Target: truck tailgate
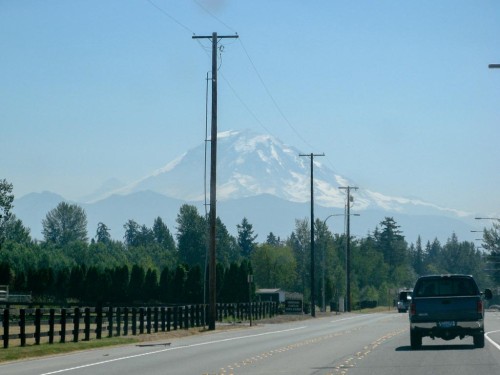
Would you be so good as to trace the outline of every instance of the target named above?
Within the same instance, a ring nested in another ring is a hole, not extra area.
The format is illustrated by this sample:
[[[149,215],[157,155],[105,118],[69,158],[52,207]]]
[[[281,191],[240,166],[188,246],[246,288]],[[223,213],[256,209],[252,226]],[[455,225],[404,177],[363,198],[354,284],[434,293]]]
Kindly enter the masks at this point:
[[[479,297],[471,296],[455,297],[432,297],[414,298],[415,313],[412,320],[421,322],[428,321],[440,321],[444,320],[449,321],[462,321],[477,320],[479,315],[478,310],[478,303],[480,303]]]

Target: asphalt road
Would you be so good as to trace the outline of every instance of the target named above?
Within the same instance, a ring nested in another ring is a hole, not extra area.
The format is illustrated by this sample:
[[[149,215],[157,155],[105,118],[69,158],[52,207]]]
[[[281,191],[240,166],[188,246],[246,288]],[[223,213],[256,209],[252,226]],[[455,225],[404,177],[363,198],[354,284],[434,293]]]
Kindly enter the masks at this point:
[[[409,344],[408,319],[406,314],[386,313],[361,315],[357,314],[346,314],[289,323],[275,324],[197,335],[169,341],[171,345],[165,346],[166,341],[147,343],[153,346],[139,346],[133,345],[82,352],[59,356],[0,365],[0,374],[12,375],[39,374],[47,375],[58,374],[72,375],[93,374],[142,374],[147,375],[162,374],[312,374],[385,375],[397,374],[414,375],[440,375],[500,374],[500,313],[488,312],[486,321],[487,337],[485,349],[473,348],[472,339],[446,341],[424,338],[422,350],[412,351]]]

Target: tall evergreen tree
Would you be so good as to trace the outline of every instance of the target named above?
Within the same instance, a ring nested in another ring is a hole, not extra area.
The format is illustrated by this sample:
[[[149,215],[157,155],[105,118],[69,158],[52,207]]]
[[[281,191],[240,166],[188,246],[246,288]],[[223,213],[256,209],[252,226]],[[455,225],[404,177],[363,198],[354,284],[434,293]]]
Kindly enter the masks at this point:
[[[203,286],[202,282],[203,278],[201,271],[201,268],[198,264],[190,268],[186,278],[185,287],[186,303],[203,303],[202,295],[203,297]]]
[[[389,265],[391,272],[395,271],[395,268],[403,264],[407,261],[407,244],[401,231],[399,226],[392,217],[386,217],[380,224],[382,229],[381,230],[376,238],[379,247],[384,255],[384,259]]]
[[[240,255],[238,247],[236,240],[229,232],[226,227],[219,218],[217,218],[216,235],[216,261],[222,264],[224,267],[228,267],[232,262],[236,262],[240,259]]]
[[[425,273],[424,266],[424,251],[423,251],[421,238],[422,237],[418,236],[414,250],[413,263],[413,267],[417,275],[422,275]]]
[[[194,265],[199,265],[204,268],[207,245],[207,229],[205,219],[199,215],[198,211],[195,206],[184,204],[186,205],[181,206],[177,219],[177,231],[178,253],[181,262],[191,266]]]
[[[436,237],[433,242],[428,241],[426,246],[424,258],[425,269],[425,273],[430,274],[435,274],[443,272],[442,268],[440,264],[441,245],[438,239]]]
[[[296,290],[302,293],[307,300],[310,289],[309,281],[310,277],[310,254],[311,238],[310,225],[307,219],[295,220],[295,230],[291,235],[286,244],[292,249],[297,265],[297,269],[298,277]]]
[[[258,235],[254,235],[253,226],[248,221],[246,217],[244,217],[241,224],[237,224],[238,236],[238,244],[241,250],[242,257],[249,259],[256,245],[255,241]]]
[[[111,281],[113,293],[111,296],[111,301],[117,302],[124,303],[128,301],[129,279],[129,268],[125,265],[116,267],[113,271]]]
[[[150,267],[146,273],[144,285],[144,293],[143,293],[146,299],[147,300],[151,301],[158,300],[158,277],[156,269],[152,269]]]
[[[267,237],[266,239],[266,243],[268,244],[276,247],[282,245],[280,237],[275,236],[273,232],[270,232]]]
[[[144,285],[145,275],[144,269],[139,265],[135,264],[132,268],[130,276],[129,287],[129,295],[132,301],[144,301],[143,289]]]
[[[86,268],[79,266],[74,266],[71,270],[69,280],[69,296],[78,299],[82,299],[84,292],[84,285],[86,274]]]
[[[154,221],[153,227],[152,229],[155,242],[160,245],[164,249],[173,252],[175,249],[175,242],[173,237],[170,231],[167,226],[159,216]]]
[[[173,276],[168,267],[164,267],[160,275],[159,288],[159,297],[160,301],[167,303],[171,303],[173,300]]]
[[[184,265],[178,265],[175,270],[173,281],[173,302],[178,303],[184,303],[186,298],[185,291],[186,282],[188,271],[188,267]]]
[[[98,224],[95,238],[98,243],[102,243],[106,244],[110,242],[111,240],[110,230],[104,223],[100,222]]]

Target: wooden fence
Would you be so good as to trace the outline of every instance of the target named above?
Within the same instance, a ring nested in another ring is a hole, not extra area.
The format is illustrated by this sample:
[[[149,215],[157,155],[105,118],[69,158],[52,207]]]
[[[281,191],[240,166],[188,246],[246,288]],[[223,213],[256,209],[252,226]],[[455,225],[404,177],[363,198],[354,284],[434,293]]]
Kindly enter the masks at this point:
[[[10,344],[26,346],[28,342],[37,345],[43,342],[51,344],[55,342],[65,343],[69,341],[73,342],[84,341],[106,337],[146,334],[196,327],[204,327],[207,323],[208,305],[186,305],[184,306],[138,307],[107,307],[101,308],[83,307],[51,309],[39,308],[16,309],[10,308],[0,309],[2,313],[2,324],[3,332],[1,336],[4,348],[8,348]],[[217,318],[219,322],[230,319],[234,321],[241,320],[260,319],[274,316],[277,312],[277,304],[273,302],[259,302],[250,304],[217,304]]]

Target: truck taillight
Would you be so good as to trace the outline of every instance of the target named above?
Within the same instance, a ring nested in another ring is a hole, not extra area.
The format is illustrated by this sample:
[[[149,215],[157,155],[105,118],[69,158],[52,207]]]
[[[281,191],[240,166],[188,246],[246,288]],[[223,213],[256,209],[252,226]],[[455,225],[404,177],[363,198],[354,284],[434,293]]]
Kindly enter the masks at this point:
[[[410,314],[411,316],[416,315],[416,305],[415,303],[411,303],[410,306]]]
[[[478,300],[477,303],[477,313],[482,315],[483,313],[483,302],[482,300]]]

